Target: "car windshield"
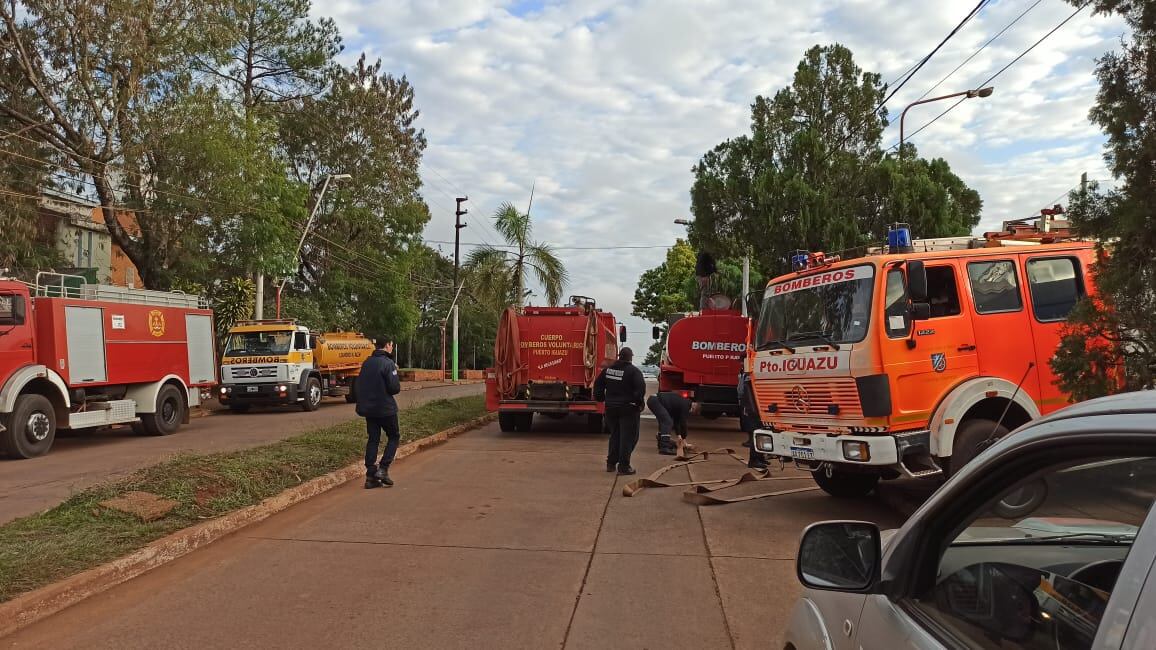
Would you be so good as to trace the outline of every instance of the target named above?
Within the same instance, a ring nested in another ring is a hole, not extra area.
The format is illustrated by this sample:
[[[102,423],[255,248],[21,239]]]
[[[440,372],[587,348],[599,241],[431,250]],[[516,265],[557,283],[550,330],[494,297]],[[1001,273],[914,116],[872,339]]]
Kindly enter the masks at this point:
[[[225,355],[230,357],[256,355],[284,355],[289,352],[293,333],[289,331],[281,331],[277,332],[255,332],[235,333],[230,335],[226,348]]]
[[[873,265],[863,265],[804,276],[773,284],[766,289],[758,323],[756,343],[760,350],[808,342],[834,344],[854,343],[862,340],[867,334],[872,296],[874,269]]]

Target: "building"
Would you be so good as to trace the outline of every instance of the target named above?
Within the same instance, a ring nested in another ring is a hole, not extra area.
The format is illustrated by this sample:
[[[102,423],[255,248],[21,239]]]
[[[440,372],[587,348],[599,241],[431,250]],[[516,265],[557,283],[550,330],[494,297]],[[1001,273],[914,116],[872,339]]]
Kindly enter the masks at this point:
[[[84,276],[94,282],[119,286],[136,287],[140,285],[138,270],[120,247],[113,242],[105,223],[103,210],[97,204],[45,189],[41,194],[39,215],[41,237],[61,254],[67,266],[57,271]],[[133,212],[122,212],[117,214],[119,223],[132,234],[140,234]]]

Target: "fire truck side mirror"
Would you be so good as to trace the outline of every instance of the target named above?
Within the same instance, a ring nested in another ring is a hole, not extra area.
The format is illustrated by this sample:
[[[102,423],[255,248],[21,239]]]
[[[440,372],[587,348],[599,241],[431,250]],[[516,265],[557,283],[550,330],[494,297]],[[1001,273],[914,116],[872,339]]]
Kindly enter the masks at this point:
[[[627,339],[627,329],[625,325],[619,325],[619,339],[621,343],[626,343]]]
[[[662,334],[660,327],[656,326],[652,326],[652,339],[660,339]]]
[[[907,286],[910,299],[914,303],[926,303],[928,300],[928,284],[926,272],[923,261],[918,260],[914,260],[906,263]]]
[[[925,302],[912,302],[911,319],[915,321],[929,320],[931,311],[929,303]]]

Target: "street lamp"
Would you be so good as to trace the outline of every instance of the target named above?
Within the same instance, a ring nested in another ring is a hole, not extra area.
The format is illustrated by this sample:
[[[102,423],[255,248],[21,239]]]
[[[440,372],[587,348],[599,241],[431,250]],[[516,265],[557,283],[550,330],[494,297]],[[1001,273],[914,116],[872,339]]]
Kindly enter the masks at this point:
[[[993,92],[994,88],[990,86],[984,88],[960,92],[921,100],[914,102],[905,107],[901,114],[900,125],[900,136],[899,149],[901,153],[904,142],[904,120],[907,113],[912,107],[933,102],[962,96],[966,99],[977,98],[975,97],[984,98],[989,97]]]
[[[328,187],[331,181],[337,181],[346,180],[351,178],[351,174],[328,174],[323,184],[319,194],[305,224],[294,255],[294,261],[297,262],[305,240],[318,211]],[[281,279],[278,286],[276,300],[276,306],[277,318],[280,319],[281,313],[281,299],[283,290],[289,279],[288,275],[287,277]]]

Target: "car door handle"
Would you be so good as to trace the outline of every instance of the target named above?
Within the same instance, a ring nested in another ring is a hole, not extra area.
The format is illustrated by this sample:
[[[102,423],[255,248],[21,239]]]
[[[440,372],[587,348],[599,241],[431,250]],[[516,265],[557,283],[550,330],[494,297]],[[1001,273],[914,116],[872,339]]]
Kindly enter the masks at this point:
[[[965,344],[958,347],[956,351],[972,351],[976,350],[976,345],[972,344]]]

